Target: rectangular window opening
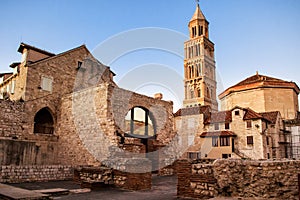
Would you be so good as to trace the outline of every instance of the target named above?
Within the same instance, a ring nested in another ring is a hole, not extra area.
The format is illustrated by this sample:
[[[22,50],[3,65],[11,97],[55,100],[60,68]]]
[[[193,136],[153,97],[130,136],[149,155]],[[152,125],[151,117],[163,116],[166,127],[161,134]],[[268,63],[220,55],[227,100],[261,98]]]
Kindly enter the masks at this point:
[[[228,130],[230,129],[230,123],[226,122],[228,123],[225,123],[225,129]]]
[[[251,128],[252,126],[252,121],[251,120],[247,120],[246,122],[246,126],[247,128]]]
[[[247,136],[247,145],[253,145],[254,144],[253,137],[254,136]]]
[[[220,137],[220,146],[230,146],[230,137]]]
[[[212,146],[214,147],[218,147],[218,137],[212,137]]]

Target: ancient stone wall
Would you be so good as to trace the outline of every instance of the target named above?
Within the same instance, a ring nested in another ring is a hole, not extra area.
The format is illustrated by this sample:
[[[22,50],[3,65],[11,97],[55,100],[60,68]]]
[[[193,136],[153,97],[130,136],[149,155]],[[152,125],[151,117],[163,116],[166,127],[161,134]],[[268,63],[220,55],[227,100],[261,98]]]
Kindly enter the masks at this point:
[[[229,196],[246,198],[250,198],[254,197],[264,199],[298,199],[298,175],[300,172],[300,161],[283,160],[281,161],[260,161],[238,160],[230,160],[222,159],[209,164],[204,164],[203,161],[192,161],[182,160],[178,161],[177,170],[178,177],[177,196],[207,199],[218,196]]]
[[[257,161],[235,160],[217,160],[213,166],[214,176],[217,180],[219,189],[220,192],[231,196],[246,197],[258,197],[268,199],[298,199],[298,175],[300,172],[300,161],[282,160],[284,161]]]
[[[71,180],[73,177],[73,167],[71,166],[55,165],[24,165],[22,166],[0,166],[0,182],[3,183],[11,183],[30,182],[34,182],[39,181],[39,182],[55,180]]]
[[[193,162],[185,160],[180,160],[176,162],[177,170],[178,181],[177,186],[177,196],[182,197],[186,197],[203,199],[207,199],[212,198],[218,195],[217,186],[217,181],[214,176],[212,166],[212,160],[199,160],[199,162]]]
[[[26,125],[24,123],[24,103],[8,101],[6,100],[0,100],[0,110],[1,114],[0,121],[0,137],[20,138],[23,134],[23,129],[24,129]]]

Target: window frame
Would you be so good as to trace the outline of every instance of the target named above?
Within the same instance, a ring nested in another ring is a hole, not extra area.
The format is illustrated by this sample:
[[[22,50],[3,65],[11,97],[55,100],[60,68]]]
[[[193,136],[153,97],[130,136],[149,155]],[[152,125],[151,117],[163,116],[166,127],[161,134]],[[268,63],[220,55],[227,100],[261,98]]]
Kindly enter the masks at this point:
[[[224,137],[221,136],[219,140],[220,142],[220,146],[225,147],[226,146],[230,146],[230,137],[226,137],[222,136]]]
[[[230,123],[229,122],[225,122],[225,130],[229,130],[230,128]]]
[[[246,128],[250,129],[251,127],[252,129],[252,121],[250,120],[246,120]]]
[[[253,145],[254,143],[254,137],[252,136],[248,136],[246,137],[247,139],[246,143],[247,141],[247,145]]]
[[[218,147],[218,145],[219,137],[212,137],[212,147]]]

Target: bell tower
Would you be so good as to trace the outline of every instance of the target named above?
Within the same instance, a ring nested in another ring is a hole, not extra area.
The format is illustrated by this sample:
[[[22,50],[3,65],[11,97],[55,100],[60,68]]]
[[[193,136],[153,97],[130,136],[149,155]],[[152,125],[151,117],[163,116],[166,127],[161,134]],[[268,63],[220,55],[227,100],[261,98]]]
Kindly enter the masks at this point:
[[[185,54],[184,63],[184,76],[185,98],[183,102],[184,107],[190,107],[197,106],[210,105],[213,111],[218,111],[218,104],[216,100],[216,81],[215,70],[214,45],[209,39],[209,22],[207,21],[200,8],[199,3],[197,3],[195,12],[190,21],[188,25],[189,31],[189,35],[190,39],[184,43],[184,50]]]

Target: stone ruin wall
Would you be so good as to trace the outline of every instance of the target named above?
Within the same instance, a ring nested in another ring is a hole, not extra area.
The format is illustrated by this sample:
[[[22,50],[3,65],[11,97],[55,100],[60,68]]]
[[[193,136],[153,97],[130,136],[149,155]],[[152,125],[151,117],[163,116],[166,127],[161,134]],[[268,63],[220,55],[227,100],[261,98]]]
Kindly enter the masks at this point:
[[[21,102],[17,102],[5,100],[0,100],[0,114],[1,112],[0,121],[0,165],[31,165],[58,164],[56,159],[57,151],[57,142],[58,138],[54,135],[49,136],[47,135],[37,135],[29,132],[32,123],[29,119],[28,114],[26,111],[26,107],[31,107],[31,102],[27,103]]]
[[[126,149],[138,154],[145,151],[143,144],[136,139],[130,138],[125,138],[125,143],[122,148],[119,143],[121,139],[119,135],[124,135],[124,119],[129,110],[134,107],[142,107],[147,109],[152,113],[157,129],[157,137],[153,145],[157,148],[168,144],[176,134],[173,131],[173,116],[172,103],[137,94],[117,87],[108,83],[102,83],[96,87],[85,89],[63,97],[61,101],[61,108],[57,130],[59,138],[59,159],[61,164],[86,165],[99,165],[101,160],[105,160],[116,153],[119,154],[119,150],[112,152],[111,150],[117,148],[109,148],[113,146]],[[140,154],[139,156],[145,156],[145,154]],[[96,159],[94,155],[98,156]]]
[[[203,161],[192,161],[182,160],[178,161],[177,166],[178,181],[177,192],[178,196],[206,199],[218,196],[228,196],[244,198],[251,198],[253,197],[263,199],[299,199],[298,186],[298,175],[300,172],[300,161],[289,160],[275,161],[256,161],[223,159],[208,163],[203,163]]]

